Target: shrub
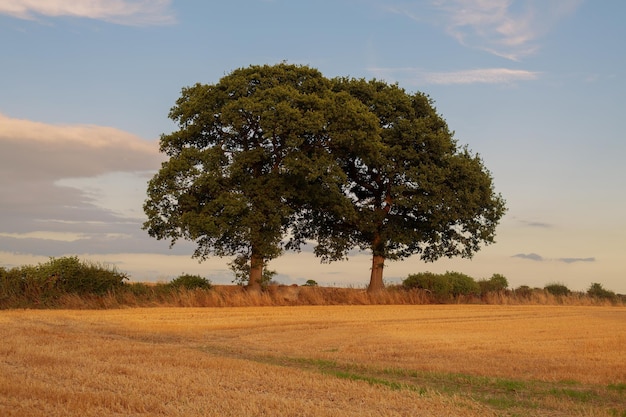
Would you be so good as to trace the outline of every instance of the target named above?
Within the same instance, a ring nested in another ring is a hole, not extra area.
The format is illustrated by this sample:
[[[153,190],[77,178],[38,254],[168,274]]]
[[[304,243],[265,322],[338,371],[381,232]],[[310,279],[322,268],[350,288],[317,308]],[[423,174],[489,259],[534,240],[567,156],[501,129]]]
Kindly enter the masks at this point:
[[[82,262],[76,257],[63,257],[61,258],[52,258],[47,262],[38,264],[37,266],[27,265],[10,269],[0,268],[0,307],[21,307],[38,306],[43,307],[55,305],[61,296],[68,293],[82,295],[87,294],[104,295],[113,290],[123,286],[127,276],[113,268],[93,263]]]
[[[185,289],[194,289],[198,288],[203,289],[211,289],[212,285],[211,281],[198,275],[184,274],[172,280],[168,285],[172,287],[178,289],[184,288]]]
[[[533,293],[533,289],[526,285],[523,285],[514,290],[514,294],[517,296],[524,298],[529,298],[531,297]]]
[[[117,271],[115,268],[96,263],[82,262],[75,256],[73,257],[51,258],[47,263],[39,264],[37,268],[37,273],[39,281],[46,285],[53,284],[60,292],[83,294],[93,294],[102,295],[124,285],[124,281],[128,279],[127,275]]]
[[[550,284],[545,285],[544,290],[553,295],[558,296],[566,296],[570,294],[571,292],[564,284],[560,283],[550,283]]]
[[[587,291],[587,295],[596,298],[603,299],[607,299],[613,301],[617,300],[617,294],[612,291],[604,289],[600,283],[592,283]]]
[[[405,279],[402,284],[406,289],[411,289],[416,288],[425,290],[429,292],[438,299],[446,298],[450,295],[451,287],[450,282],[442,275],[429,272],[421,272],[423,273],[411,274]]]
[[[508,288],[508,280],[503,275],[495,273],[497,274],[493,274],[491,278],[487,280],[488,279],[479,280],[478,283],[480,287],[481,294],[485,294],[489,292],[494,292],[503,291]]]
[[[18,273],[14,270],[8,270],[3,267],[0,267],[0,299],[11,298],[23,294],[23,287],[21,282],[21,278]]]
[[[318,286],[318,284],[315,280],[309,279],[309,281],[308,279],[304,285],[305,286]]]
[[[135,282],[127,284],[124,288],[126,292],[134,296],[138,297],[147,296],[154,292],[151,286],[145,283],[139,282]]]
[[[450,286],[450,294],[455,297],[461,295],[478,295],[480,292],[480,288],[477,282],[471,277],[465,274],[458,272],[449,271],[445,273],[444,278],[449,282]]]

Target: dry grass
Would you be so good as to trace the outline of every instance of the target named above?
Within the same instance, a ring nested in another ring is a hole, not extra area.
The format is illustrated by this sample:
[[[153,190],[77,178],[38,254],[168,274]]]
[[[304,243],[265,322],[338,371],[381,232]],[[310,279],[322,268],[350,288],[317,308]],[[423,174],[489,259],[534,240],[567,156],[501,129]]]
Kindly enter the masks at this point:
[[[311,306],[334,305],[419,305],[444,303],[453,304],[526,305],[612,306],[626,306],[626,302],[621,299],[610,300],[590,297],[582,293],[575,293],[565,296],[555,296],[543,290],[533,290],[528,293],[520,294],[510,291],[487,293],[481,297],[473,296],[461,296],[440,301],[427,291],[416,289],[409,290],[392,286],[383,292],[369,293],[365,289],[273,285],[261,292],[247,292],[244,287],[233,285],[218,285],[210,289],[173,289],[163,286],[135,283],[126,286],[122,289],[102,295],[86,294],[63,294],[59,298],[43,303],[22,302],[18,299],[0,298],[0,309],[21,308],[101,309],[136,307],[248,307],[271,306]]]
[[[626,307],[440,305],[436,306],[386,305],[351,306],[343,305],[224,308],[144,308],[98,311],[0,311],[0,416],[261,416],[453,416],[532,415],[603,416],[626,415],[624,388],[626,375]]]

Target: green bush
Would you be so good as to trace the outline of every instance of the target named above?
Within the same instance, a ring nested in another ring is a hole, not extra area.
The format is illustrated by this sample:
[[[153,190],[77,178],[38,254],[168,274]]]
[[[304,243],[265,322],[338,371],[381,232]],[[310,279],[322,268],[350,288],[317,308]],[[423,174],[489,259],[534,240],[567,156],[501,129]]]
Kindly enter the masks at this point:
[[[411,274],[402,282],[403,287],[407,289],[412,289],[416,288],[425,290],[429,292],[434,296],[439,299],[447,298],[451,292],[451,284],[447,278],[443,275],[427,272],[421,272],[423,273]]]
[[[88,262],[82,262],[76,256],[72,257],[52,258],[46,263],[39,264],[38,269],[39,279],[47,283],[52,283],[60,292],[83,294],[90,294],[103,295],[111,291],[124,285],[124,281],[128,279],[126,275],[117,271],[115,268],[100,264]]]
[[[613,291],[608,290],[604,289],[600,283],[592,283],[590,287],[587,291],[587,295],[596,298],[603,299],[607,299],[612,301],[616,301],[618,297]]]
[[[0,267],[0,300],[23,295],[23,288],[21,276],[15,269],[8,270],[3,267]]]
[[[178,289],[184,288],[185,289],[194,289],[198,288],[203,289],[211,289],[212,285],[211,281],[198,275],[184,274],[172,280],[168,285],[172,287]]]
[[[570,294],[571,292],[564,284],[560,283],[550,283],[550,284],[545,285],[544,290],[553,295],[558,296],[566,296]]]
[[[533,293],[533,289],[527,285],[523,285],[514,290],[514,294],[517,296],[524,298],[529,298],[531,297]]]
[[[82,262],[76,257],[64,257],[60,258],[52,258],[47,262],[36,265],[26,265],[10,269],[0,268],[0,307],[53,306],[56,300],[62,295],[66,293],[103,295],[115,289],[122,287],[127,276],[113,268],[93,263]]]
[[[128,283],[128,284],[124,286],[124,290],[128,293],[133,295],[137,297],[143,297],[148,296],[154,293],[153,288],[149,285],[145,283],[139,282]]]
[[[483,279],[478,281],[478,285],[480,286],[481,294],[485,294],[489,292],[497,292],[506,290],[508,287],[508,282],[507,278],[500,274],[496,274],[491,275],[493,276],[489,279]]]
[[[450,283],[450,294],[455,297],[461,295],[476,295],[480,294],[480,288],[477,282],[471,277],[465,274],[459,272],[447,271],[444,276],[446,280]]]
[[[309,281],[308,279],[304,285],[305,286],[318,286],[318,284],[315,280],[309,279]]]

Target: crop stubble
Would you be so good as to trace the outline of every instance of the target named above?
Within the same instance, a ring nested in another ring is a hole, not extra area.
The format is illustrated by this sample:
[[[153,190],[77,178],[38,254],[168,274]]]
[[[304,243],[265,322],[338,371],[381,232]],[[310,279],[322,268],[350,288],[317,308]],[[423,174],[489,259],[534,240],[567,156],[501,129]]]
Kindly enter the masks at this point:
[[[464,378],[467,389],[480,391],[502,385],[509,391],[510,410],[525,400],[523,391],[528,384],[544,384],[556,393],[595,392],[593,387],[621,386],[626,382],[626,308],[615,307],[433,305],[423,306],[318,306],[218,308],[160,308],[93,311],[0,311],[0,416],[94,416],[98,415],[237,416],[269,415],[296,416],[387,416],[502,415],[503,411],[462,391],[447,392],[440,388]],[[550,412],[577,415],[610,415],[621,412],[619,396],[604,408],[592,400],[569,404],[570,397],[547,396],[540,405]],[[432,379],[449,378],[438,388],[433,388]],[[566,390],[572,384],[585,389]],[[481,378],[500,378],[496,383]]]

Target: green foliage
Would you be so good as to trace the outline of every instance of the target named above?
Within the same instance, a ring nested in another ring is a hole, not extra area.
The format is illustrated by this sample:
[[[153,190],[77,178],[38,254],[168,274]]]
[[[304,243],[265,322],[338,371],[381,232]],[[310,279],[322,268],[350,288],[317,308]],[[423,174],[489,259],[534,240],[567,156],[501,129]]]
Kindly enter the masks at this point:
[[[0,267],[0,299],[10,299],[22,295],[23,291],[23,287],[22,278],[21,274],[16,268],[8,270],[3,267]]]
[[[184,274],[172,280],[169,284],[172,288],[181,289],[198,289],[196,288],[205,289],[211,289],[212,285],[211,281],[205,278],[198,275]]]
[[[524,298],[529,298],[531,297],[533,293],[533,289],[526,285],[522,285],[514,290],[515,295]]]
[[[143,225],[151,236],[175,243],[179,238],[193,241],[198,245],[193,255],[203,261],[209,255],[246,257],[254,265],[249,271],[249,281],[261,279],[261,268],[285,250],[298,250],[305,241],[316,240],[315,254],[325,261],[342,260],[353,247],[372,250],[374,256],[386,259],[400,259],[415,254],[427,261],[456,256],[471,257],[481,245],[493,243],[496,225],[505,211],[504,199],[494,192],[491,176],[478,156],[458,146],[444,119],[437,113],[432,100],[423,93],[410,94],[399,87],[378,80],[328,79],[315,69],[283,63],[272,66],[252,66],[235,70],[212,85],[198,84],[185,88],[168,116],[180,126],[179,130],[161,137],[161,151],[170,157],[150,182],[144,210],[149,219]],[[382,286],[382,264],[371,275]]]
[[[52,305],[61,295],[69,293],[83,295],[91,294],[102,295],[123,287],[127,276],[114,268],[104,265],[81,261],[76,257],[62,257],[60,258],[52,258],[47,262],[36,265],[26,265],[10,269],[0,268],[0,305],[26,306],[33,305],[43,306]]]
[[[458,272],[448,271],[444,276],[450,282],[451,290],[450,288],[451,295],[455,297],[461,295],[480,295],[480,288],[477,282],[471,277],[465,274]]]
[[[613,383],[615,384],[610,384],[606,387],[610,390],[611,390],[626,394],[626,383]]]
[[[458,147],[445,121],[437,112],[431,99],[423,93],[410,94],[399,87],[377,80],[338,78],[333,81],[335,90],[348,93],[359,100],[376,115],[381,132],[379,140],[363,143],[341,142],[332,148],[348,179],[342,188],[353,205],[352,213],[346,217],[328,216],[325,228],[320,226],[318,239],[321,243],[316,252],[323,255],[327,237],[341,235],[353,247],[372,251],[373,256],[388,259],[402,259],[417,253],[424,261],[433,261],[442,257],[471,257],[481,245],[493,243],[496,226],[505,211],[504,199],[494,192],[491,176],[478,156]],[[372,269],[370,288],[382,287],[382,272]]]
[[[615,292],[608,290],[604,289],[600,283],[592,283],[587,291],[587,295],[595,298],[611,300],[612,301],[616,301],[618,298]]]
[[[508,280],[502,275],[497,273],[492,275],[492,276],[489,280],[483,279],[478,281],[478,285],[480,286],[480,290],[481,294],[485,294],[489,292],[494,292],[503,291],[508,288]]]
[[[548,283],[544,288],[544,290],[553,295],[558,296],[566,296],[570,294],[571,292],[565,284],[561,283]]]
[[[402,283],[404,288],[409,289],[416,288],[425,290],[432,294],[437,300],[444,301],[453,297],[457,297],[461,295],[478,295],[480,292],[480,288],[477,282],[471,277],[462,273],[449,271],[444,274],[437,274],[429,272],[425,272],[409,275]]]
[[[318,284],[315,280],[309,279],[309,281],[308,279],[304,285],[305,286],[310,286],[314,287],[318,286]]]
[[[311,234],[314,228],[303,224],[320,208],[341,207],[340,182],[344,175],[330,153],[329,141],[362,140],[377,132],[376,120],[355,98],[334,93],[330,88],[330,81],[315,69],[283,63],[272,66],[252,66],[235,70],[212,85],[198,84],[185,88],[168,116],[181,127],[178,131],[161,137],[161,151],[170,157],[148,184],[148,198],[143,208],[148,218],[143,227],[156,239],[168,239],[173,245],[179,238],[193,241],[198,245],[193,256],[203,260],[211,255],[245,257],[249,260],[254,259],[262,266],[282,253],[286,249],[298,249]],[[257,266],[249,270],[249,280],[257,280]],[[340,253],[343,244],[340,240],[334,247]]]
[[[232,261],[228,264],[235,277],[232,282],[238,285],[246,285],[249,279],[251,267],[250,263],[245,256],[238,256]],[[262,273],[261,281],[259,284],[264,288],[268,286],[271,282],[273,278],[277,273],[276,271],[270,270],[264,267]]]
[[[153,291],[154,287],[142,282],[132,282],[124,286],[124,291],[131,294],[136,297],[145,297],[150,295]]]
[[[48,282],[52,281],[62,292],[84,294],[96,294],[101,295],[120,287],[124,284],[124,281],[128,279],[126,275],[119,272],[114,268],[99,264],[81,261],[76,257],[64,257],[60,258],[50,258],[49,262],[39,265],[38,267],[40,278]]]
[[[403,286],[408,289],[416,288],[426,290],[438,299],[446,298],[450,295],[451,289],[451,284],[444,275],[427,272],[421,272],[423,273],[411,274],[403,281]]]

